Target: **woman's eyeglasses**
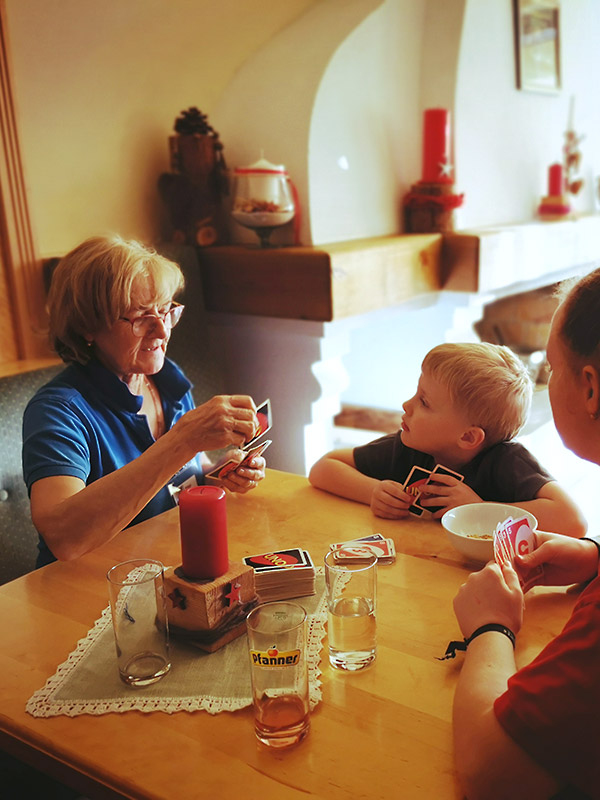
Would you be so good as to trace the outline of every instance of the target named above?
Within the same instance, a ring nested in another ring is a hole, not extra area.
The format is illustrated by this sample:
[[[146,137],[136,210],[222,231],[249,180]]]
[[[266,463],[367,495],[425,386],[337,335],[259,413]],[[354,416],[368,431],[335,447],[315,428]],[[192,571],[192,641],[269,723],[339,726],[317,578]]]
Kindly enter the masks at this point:
[[[121,319],[130,323],[132,327],[133,334],[138,337],[143,337],[151,334],[154,330],[159,320],[163,323],[164,326],[171,329],[176,326],[180,319],[185,306],[177,302],[173,302],[168,310],[162,314],[146,314],[133,318],[122,317]]]

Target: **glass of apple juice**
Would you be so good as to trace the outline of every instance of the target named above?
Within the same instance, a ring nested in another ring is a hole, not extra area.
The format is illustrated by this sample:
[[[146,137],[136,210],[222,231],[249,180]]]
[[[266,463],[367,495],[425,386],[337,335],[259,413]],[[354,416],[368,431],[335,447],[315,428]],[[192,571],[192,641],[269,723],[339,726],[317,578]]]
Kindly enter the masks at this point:
[[[299,604],[290,602],[270,602],[259,605],[248,614],[247,623],[254,712],[255,733],[260,742],[271,748],[285,748],[299,743],[309,731],[309,708],[308,671],[306,647],[306,612]]]

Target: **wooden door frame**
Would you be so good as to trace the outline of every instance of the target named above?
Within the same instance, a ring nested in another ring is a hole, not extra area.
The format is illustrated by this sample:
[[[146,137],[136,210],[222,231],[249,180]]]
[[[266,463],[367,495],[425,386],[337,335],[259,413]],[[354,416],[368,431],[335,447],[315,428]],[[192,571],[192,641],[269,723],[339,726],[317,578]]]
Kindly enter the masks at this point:
[[[18,359],[30,359],[49,355],[49,348],[45,334],[46,326],[45,297],[41,261],[38,255],[32,227],[18,133],[17,116],[13,86],[5,4],[4,0],[0,0],[0,261],[12,316],[13,343],[7,342],[7,351],[15,352]],[[8,338],[10,334],[2,326],[2,335]]]

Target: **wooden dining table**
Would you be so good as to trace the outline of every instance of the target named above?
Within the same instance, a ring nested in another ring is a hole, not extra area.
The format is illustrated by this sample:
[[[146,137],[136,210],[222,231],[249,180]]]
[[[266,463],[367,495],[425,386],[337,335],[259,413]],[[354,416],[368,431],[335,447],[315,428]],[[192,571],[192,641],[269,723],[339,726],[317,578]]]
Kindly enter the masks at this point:
[[[252,708],[212,715],[203,711],[171,713],[131,711],[98,715],[32,717],[25,709],[28,700],[62,664],[107,606],[106,572],[117,561],[148,556],[174,566],[181,562],[177,508],[120,533],[110,542],[76,561],[54,563],[0,587],[0,747],[79,790],[90,798],[162,798],[169,800],[246,797],[264,800],[311,797],[326,800],[369,798],[462,798],[454,767],[451,722],[453,696],[463,657],[440,661],[449,640],[461,638],[451,601],[469,573],[481,565],[467,562],[450,544],[439,522],[412,519],[390,521],[375,518],[368,507],[312,488],[305,477],[268,469],[265,481],[247,495],[227,494],[227,512],[230,558],[236,560],[257,553],[297,546],[307,549],[318,566],[331,544],[379,532],[395,541],[396,563],[378,566],[377,659],[371,667],[359,673],[344,673],[329,666],[324,638],[321,664],[322,700],[312,712],[310,733],[298,747],[275,752],[259,744],[254,736]],[[563,588],[538,588],[527,594],[524,625],[517,639],[517,664],[527,663],[562,629],[577,597]]]

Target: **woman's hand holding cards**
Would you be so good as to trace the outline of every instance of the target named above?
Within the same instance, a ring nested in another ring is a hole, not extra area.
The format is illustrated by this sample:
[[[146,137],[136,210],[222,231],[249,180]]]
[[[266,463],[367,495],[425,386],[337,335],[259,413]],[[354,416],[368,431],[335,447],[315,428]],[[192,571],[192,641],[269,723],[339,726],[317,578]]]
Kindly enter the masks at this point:
[[[233,468],[224,475],[220,475],[219,479],[223,487],[238,493],[244,493],[254,488],[265,476],[266,460],[261,456],[255,456],[248,461],[244,462],[248,455],[248,453],[242,450],[235,450],[228,453],[230,460],[239,457],[238,466]]]
[[[482,570],[470,574],[467,580],[461,587],[454,600],[454,610],[464,637],[468,638],[478,628],[491,622],[495,622],[505,626],[516,634],[521,628],[523,615],[524,599],[517,573],[508,562],[501,567],[494,562],[490,562]]]
[[[373,514],[381,518],[388,519],[396,519],[405,518],[409,513],[409,508],[414,501],[414,496],[404,491],[402,484],[392,480],[384,480],[378,482],[374,488],[371,497],[370,507]]]
[[[253,436],[258,424],[256,408],[251,397],[244,395],[222,395],[214,397],[186,413],[171,430],[187,442],[195,452],[217,450],[230,446],[241,447]]]
[[[538,531],[536,535],[538,546],[529,554],[515,556],[515,567],[519,570],[527,571],[539,565],[543,565],[543,573],[537,582],[542,585],[568,585],[588,581],[598,574],[599,560],[598,549],[594,542],[584,539],[574,539],[565,535]]]
[[[244,493],[254,488],[265,476],[266,461],[261,455],[272,442],[268,439],[259,441],[262,437],[272,426],[272,418],[270,400],[266,399],[256,410],[254,423],[247,440],[240,448],[228,450],[226,454],[226,460],[218,462],[211,470],[205,473],[205,478],[216,481],[225,488],[233,492]]]

